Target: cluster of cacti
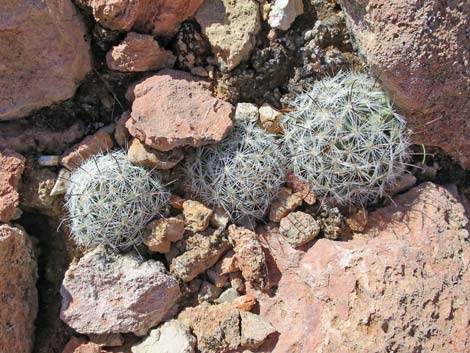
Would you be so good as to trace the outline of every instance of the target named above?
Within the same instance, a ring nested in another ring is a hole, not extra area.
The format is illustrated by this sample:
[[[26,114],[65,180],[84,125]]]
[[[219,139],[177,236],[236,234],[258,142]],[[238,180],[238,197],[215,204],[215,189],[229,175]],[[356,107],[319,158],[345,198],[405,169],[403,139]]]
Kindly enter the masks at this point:
[[[276,136],[268,133],[254,122],[242,121],[237,121],[232,131],[224,140],[217,144],[202,147],[197,149],[194,156],[188,160],[186,165],[192,193],[206,203],[216,207],[221,207],[230,214],[234,221],[244,216],[253,217],[259,219],[264,216],[272,200],[276,196],[285,176],[285,159],[280,150]]]
[[[124,151],[118,150],[109,153],[96,155],[85,161],[71,173],[69,186],[66,195],[66,208],[69,214],[68,221],[72,237],[79,247],[89,248],[104,244],[116,250],[124,250],[139,245],[142,241],[142,231],[151,219],[164,211],[170,194],[165,191],[158,176],[144,168],[132,165],[129,161]]]
[[[409,142],[404,119],[393,110],[391,102],[372,78],[364,74],[349,72],[321,80],[299,95],[292,103],[292,112],[285,114],[282,124],[284,130],[283,149],[289,161],[289,166],[296,176],[309,182],[314,192],[322,199],[330,198],[340,204],[365,204],[378,198],[389,188],[404,171],[409,155]]]

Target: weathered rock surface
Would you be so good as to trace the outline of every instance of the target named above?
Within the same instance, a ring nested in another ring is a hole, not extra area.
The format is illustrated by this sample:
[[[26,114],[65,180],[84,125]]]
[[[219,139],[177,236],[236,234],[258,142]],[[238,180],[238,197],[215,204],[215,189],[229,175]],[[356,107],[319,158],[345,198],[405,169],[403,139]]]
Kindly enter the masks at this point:
[[[183,214],[185,218],[186,228],[194,232],[199,232],[203,231],[208,228],[211,217],[213,213],[212,209],[208,208],[203,204],[197,201],[190,200],[186,200],[183,204]]]
[[[19,204],[19,195],[17,190],[25,165],[26,160],[22,155],[10,150],[0,150],[0,222],[7,222],[13,219]]]
[[[163,265],[159,262],[152,260],[141,262],[135,254],[130,253],[123,255],[108,253],[101,246],[81,258],[77,264],[71,266],[66,273],[61,290],[63,299],[60,318],[79,333],[90,334],[123,333],[132,332],[138,335],[145,335],[150,328],[174,315],[175,305],[180,295],[178,281],[167,273]]]
[[[307,243],[315,238],[319,234],[320,230],[320,223],[314,219],[311,215],[303,212],[292,212],[281,220],[279,229],[281,234],[286,238],[287,242],[296,248],[301,246]]]
[[[128,151],[128,157],[131,162],[136,165],[143,166],[150,168],[154,168],[160,170],[165,170],[170,169],[174,167],[184,158],[184,152],[180,149],[174,149],[168,152],[164,152],[158,151],[147,146],[138,140],[139,139],[134,138],[131,142]]]
[[[164,152],[182,146],[199,146],[220,141],[228,132],[232,125],[231,119],[233,111],[232,105],[212,96],[207,82],[185,72],[165,69],[137,84],[131,93],[134,97],[130,119],[125,123],[130,134],[151,147]]]
[[[271,27],[282,30],[288,30],[296,18],[296,17],[304,13],[303,0],[275,0],[273,4],[269,13],[268,22]]]
[[[288,188],[283,187],[280,190],[276,198],[271,205],[269,213],[269,219],[273,222],[280,222],[282,218],[283,218],[293,211],[302,204],[302,194],[298,192],[294,193]]]
[[[2,4],[2,15],[0,19],[0,92],[0,121],[23,117],[34,110],[72,97],[78,84],[91,69],[91,62],[88,45],[85,41],[85,28],[79,15],[70,0],[59,0],[46,2],[37,0],[29,1],[11,0]]]
[[[139,72],[155,70],[167,67],[171,67],[174,65],[176,58],[171,52],[160,47],[157,41],[150,35],[146,35],[133,32],[128,34],[124,40],[118,45],[114,47],[107,53],[106,58],[107,66],[112,70],[124,72]]]
[[[270,106],[269,104],[265,103],[259,109],[259,115],[260,125],[267,131],[271,133],[278,134],[282,133],[283,129],[281,125],[281,119],[283,114]]]
[[[353,240],[346,242],[337,242],[322,238],[305,252],[291,248],[273,227],[268,227],[260,236],[272,258],[271,266],[277,270],[273,280],[278,280],[275,297],[259,294],[260,315],[270,322],[280,334],[276,339],[269,340],[258,352],[297,353],[338,352],[347,347],[348,352],[380,352],[393,351],[399,353],[418,351],[427,352],[445,352],[451,347],[453,352],[465,352],[469,350],[470,334],[469,326],[470,312],[466,304],[469,300],[470,274],[468,267],[470,257],[468,221],[464,208],[450,191],[430,183],[425,183],[396,198],[394,205],[372,212],[369,218],[369,226],[364,235],[355,234]]]
[[[238,103],[236,106],[235,117],[234,115],[234,120],[243,121],[257,122],[259,117],[258,109],[256,105],[251,103]]]
[[[149,248],[150,251],[164,253],[170,252],[171,243],[182,239],[184,232],[184,221],[174,217],[170,218],[158,219],[149,223],[146,228],[146,234],[144,240],[145,245]]]
[[[13,227],[8,225],[0,225],[0,340],[0,352],[12,352],[31,353],[33,348],[34,324],[38,307],[38,297],[36,288],[37,272],[37,266],[31,242],[27,235],[22,228]]]
[[[197,21],[201,26],[202,33],[207,37],[210,43],[222,70],[232,70],[243,60],[247,60],[256,43],[256,36],[261,27],[260,22],[260,15],[259,4],[253,0],[240,0],[236,1],[228,0],[205,0],[195,15]]]
[[[433,0],[416,3],[403,0],[393,0],[385,3],[378,0],[357,1],[353,0],[341,0],[346,15],[348,26],[356,40],[359,51],[366,59],[372,70],[391,94],[396,105],[403,110],[411,128],[415,131],[413,138],[415,142],[438,146],[454,156],[466,168],[470,168],[470,120],[470,105],[467,100],[470,95],[470,61],[469,57],[470,39],[468,32],[470,25],[470,3],[464,0],[454,1],[443,5],[439,0]]]
[[[134,1],[124,0],[78,0],[80,4],[91,7],[95,19],[103,26],[112,30],[125,31],[129,31],[133,29],[139,32],[149,32],[160,35],[171,35],[176,32],[181,22],[194,14],[203,0],[138,0]]]
[[[260,346],[266,339],[270,335],[276,332],[273,326],[271,325],[258,315],[245,311],[240,311],[241,325],[241,346],[245,348],[255,349]]]

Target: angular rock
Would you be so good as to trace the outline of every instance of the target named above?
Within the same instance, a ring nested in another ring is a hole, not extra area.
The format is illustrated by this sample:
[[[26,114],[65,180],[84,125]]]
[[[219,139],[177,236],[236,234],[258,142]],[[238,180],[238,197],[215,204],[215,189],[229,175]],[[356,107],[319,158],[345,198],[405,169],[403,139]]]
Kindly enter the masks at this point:
[[[276,332],[273,326],[267,322],[261,317],[252,313],[244,311],[240,311],[241,325],[241,346],[244,348],[257,349],[266,340],[268,336]]]
[[[176,32],[181,22],[194,15],[194,14],[203,0],[138,0],[134,1],[122,0],[77,0],[81,4],[91,7],[95,19],[103,26],[112,30],[116,30],[126,32],[132,29],[139,32],[170,36]]]
[[[470,64],[468,58],[470,39],[468,32],[470,25],[470,3],[464,0],[460,0],[444,5],[438,0],[432,0],[418,3],[401,0],[392,0],[385,3],[379,0],[358,1],[354,0],[341,0],[342,5],[350,32],[354,36],[360,53],[364,56],[372,70],[392,96],[395,104],[403,110],[410,126],[414,131],[413,138],[414,142],[441,147],[459,161],[465,169],[470,167],[470,126],[468,119],[470,108],[468,101],[470,94]]]
[[[131,143],[128,149],[128,158],[133,164],[159,170],[165,170],[170,169],[174,167],[184,158],[184,152],[180,149],[175,149],[168,152],[163,152],[155,150],[145,145],[137,139],[135,137],[131,142]]]
[[[219,304],[223,303],[232,302],[237,298],[240,297],[239,293],[233,288],[228,288],[228,289],[221,293],[219,297],[214,301]]]
[[[186,200],[183,204],[183,214],[185,218],[186,228],[194,232],[204,231],[209,225],[210,220],[213,213],[212,209],[208,208],[203,204],[199,202],[190,200]]]
[[[275,0],[271,8],[269,15],[268,22],[271,27],[282,30],[288,30],[296,18],[296,17],[304,13],[303,0]]]
[[[106,55],[106,60],[108,68],[112,70],[124,72],[139,72],[157,70],[165,67],[170,68],[174,65],[176,58],[171,52],[160,47],[157,41],[150,35],[140,34],[133,32],[128,34],[124,40],[118,45],[113,47]]]
[[[185,326],[177,320],[172,320],[167,322],[166,322],[158,328],[151,331],[149,336],[142,342],[133,346],[132,349],[132,353],[152,353],[156,352],[161,353],[195,353],[196,340],[195,337],[191,334],[187,327]]]
[[[303,212],[293,212],[281,219],[279,231],[284,236],[289,244],[296,248],[301,246],[307,243],[315,238],[319,234],[320,230],[320,223],[314,219],[311,215]]]
[[[251,103],[238,103],[236,106],[235,117],[234,115],[234,120],[243,121],[257,122],[259,117],[258,109],[256,105]]]
[[[206,274],[209,279],[216,287],[221,288],[225,287],[227,285],[228,281],[228,275],[226,274],[222,274],[221,265],[221,261],[218,261],[216,265],[210,269],[206,271]]]
[[[90,157],[99,153],[103,153],[108,151],[114,146],[114,142],[108,132],[99,131],[94,134],[87,137],[79,143],[70,148],[63,153],[61,157],[61,164],[65,167],[72,171],[78,167],[82,162]]]
[[[302,204],[302,197],[300,193],[294,193],[288,188],[283,187],[279,192],[276,198],[273,202],[270,208],[269,215],[269,219],[273,222],[280,222],[282,218],[283,218],[293,211]]]
[[[171,217],[173,218],[168,218],[160,219],[150,222],[147,226],[146,234],[144,240],[145,245],[149,248],[150,251],[164,253],[169,253],[170,251],[171,242],[175,242],[183,238],[184,230],[184,222],[177,218]]]
[[[0,222],[7,222],[13,219],[19,204],[18,184],[19,184],[25,165],[26,160],[22,155],[10,150],[0,150]]]
[[[118,347],[124,345],[125,341],[125,340],[122,334],[116,333],[112,333],[110,334],[99,335],[91,334],[89,336],[90,341],[100,346],[101,347]]]
[[[233,106],[229,103],[223,101],[212,96],[207,82],[185,72],[165,69],[137,84],[132,91],[134,97],[130,119],[125,123],[130,134],[149,146],[162,151],[166,151],[183,146],[200,146],[220,141],[229,131],[232,125],[231,117],[233,112]]]
[[[0,332],[0,352],[14,352],[31,353],[33,348],[34,328],[34,321],[36,317],[38,306],[38,297],[36,288],[37,272],[37,266],[31,241],[23,229],[4,224],[0,226]]]
[[[73,336],[67,343],[64,348],[62,352],[63,353],[74,353],[77,348],[87,343],[87,341],[85,338],[81,337],[77,337]]]
[[[311,189],[311,185],[307,182],[297,177],[292,173],[288,173],[287,176],[286,184],[291,188],[294,193],[300,193],[302,198],[307,204],[311,205],[315,204],[316,200],[316,194]]]
[[[232,303],[238,310],[247,312],[251,311],[256,304],[256,299],[257,298],[252,295],[248,294],[246,295],[240,296],[232,301]]]
[[[229,71],[233,69],[243,60],[248,59],[250,54],[256,43],[256,36],[261,28],[259,4],[253,0],[240,0],[236,1],[226,0],[205,0],[195,15],[197,22],[200,24],[202,32],[208,39],[216,56],[218,62],[222,70]]]
[[[260,315],[272,324],[280,335],[269,340],[260,348],[258,352],[287,353],[312,353],[341,351],[342,347],[353,347],[355,352],[379,352],[394,351],[398,353],[406,353],[416,351],[435,353],[447,351],[450,346],[454,352],[465,352],[469,350],[470,334],[470,312],[465,304],[469,300],[470,286],[470,248],[466,245],[469,239],[468,220],[463,206],[452,192],[430,183],[424,183],[397,197],[394,204],[372,212],[369,217],[369,224],[365,234],[357,235],[349,242],[337,242],[321,238],[307,252],[293,249],[273,228],[267,227],[260,238],[270,255],[272,268],[277,270],[277,291],[273,297],[258,293]]]
[[[79,14],[70,0],[45,1],[35,0],[30,1],[10,0],[2,4],[2,16],[0,20],[0,90],[0,120],[14,119],[26,116],[32,111],[72,97],[78,84],[91,69],[91,58],[89,52],[89,47],[85,40],[86,30]]]
[[[60,169],[55,183],[49,194],[51,197],[65,194],[70,183],[69,178],[70,180],[70,173],[67,169],[63,168],[61,169]]]
[[[224,255],[220,262],[221,273],[224,274],[234,273],[235,272],[240,271],[240,268],[237,262],[237,258],[235,252],[231,250]]]
[[[222,291],[222,289],[217,287],[211,283],[206,281],[204,281],[201,286],[199,290],[198,297],[198,302],[201,304],[205,302],[212,302],[216,299],[218,298]]]
[[[268,275],[265,260],[264,252],[258,239],[257,234],[247,229],[233,225],[228,227],[228,235],[230,239],[234,244],[234,251],[236,255],[237,263],[245,280],[249,282],[253,287],[264,290],[268,288]]]
[[[106,252],[101,246],[81,258],[78,264],[72,265],[67,271],[62,285],[61,292],[63,298],[60,316],[63,321],[78,332],[84,334],[133,333],[137,335],[145,335],[150,328],[171,317],[175,312],[175,306],[180,294],[178,281],[167,273],[163,265],[159,262],[152,260],[143,262],[133,253],[122,255]]]
[[[283,133],[283,129],[281,125],[281,117],[284,115],[270,106],[269,104],[265,103],[259,109],[259,118],[261,126],[267,131],[271,133],[278,134]]]

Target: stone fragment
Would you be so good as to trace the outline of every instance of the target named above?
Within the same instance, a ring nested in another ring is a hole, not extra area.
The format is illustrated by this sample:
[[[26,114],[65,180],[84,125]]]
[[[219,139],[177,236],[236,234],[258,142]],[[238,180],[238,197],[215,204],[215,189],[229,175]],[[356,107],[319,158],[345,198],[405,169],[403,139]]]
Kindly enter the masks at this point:
[[[49,194],[52,197],[65,194],[70,183],[69,181],[70,177],[70,173],[67,169],[63,168],[61,169],[60,169],[55,183]]]
[[[131,349],[133,353],[195,353],[196,340],[195,337],[191,334],[187,327],[182,324],[177,320],[172,320],[165,323],[156,329],[151,330],[150,335],[140,343],[135,345]]]
[[[293,173],[288,173],[286,182],[289,187],[295,193],[300,193],[302,198],[307,204],[311,205],[315,204],[316,200],[316,195],[311,188],[309,183],[297,177]]]
[[[218,261],[216,265],[212,268],[206,271],[206,274],[208,278],[215,286],[219,288],[223,288],[227,285],[228,281],[228,276],[229,275],[220,273],[222,272],[220,266],[220,261]]]
[[[197,67],[193,67],[190,71],[192,75],[203,77],[208,77],[209,75],[206,69],[202,67],[198,66]]]
[[[230,273],[229,275],[229,279],[231,287],[235,289],[236,291],[240,293],[244,293],[246,288],[245,284],[241,271],[237,271],[239,272]]]
[[[293,212],[281,219],[280,226],[280,232],[286,239],[289,244],[296,248],[301,246],[311,241],[319,234],[320,230],[320,223],[314,219],[311,215],[303,212]]]
[[[109,353],[107,352],[102,350],[100,346],[100,345],[97,344],[93,342],[87,342],[89,343],[84,343],[78,346],[73,352],[74,353]]]
[[[470,108],[468,101],[470,94],[470,62],[468,53],[470,42],[468,31],[470,24],[470,2],[463,0],[459,0],[446,7],[438,0],[432,0],[416,3],[403,0],[392,0],[385,3],[379,0],[353,1],[341,0],[342,5],[349,29],[355,40],[358,50],[366,60],[375,77],[379,78],[385,89],[391,94],[393,101],[403,112],[413,133],[413,142],[440,147],[459,161],[464,168],[470,168],[470,126],[468,119]]]
[[[268,336],[276,332],[273,326],[261,317],[252,313],[244,311],[240,311],[241,325],[241,347],[246,348],[255,349],[262,345]]]
[[[273,4],[269,13],[268,24],[273,28],[284,30],[288,30],[296,18],[304,12],[303,4],[303,0],[275,0]]]
[[[258,122],[259,114],[258,109],[256,105],[251,103],[238,103],[236,106],[235,117],[234,115],[234,120],[239,121],[241,121]]]
[[[118,333],[110,333],[112,334],[108,334],[100,335],[90,334],[89,337],[90,341],[100,346],[101,347],[118,347],[124,345],[125,341],[123,335]]]
[[[175,149],[168,152],[163,152],[155,150],[145,145],[137,139],[135,137],[131,142],[128,151],[128,157],[131,162],[136,165],[150,168],[154,169],[165,170],[170,169],[176,166],[184,157],[183,151],[180,149]]]
[[[18,186],[25,166],[26,159],[21,155],[11,150],[0,150],[0,222],[7,222],[13,219],[17,208],[19,204]]]
[[[211,283],[206,281],[204,281],[201,286],[199,290],[198,297],[198,302],[201,304],[205,302],[213,302],[221,294],[222,290]]]
[[[133,92],[134,98],[130,119],[125,123],[130,134],[149,146],[162,151],[168,151],[181,146],[200,146],[221,141],[226,135],[232,126],[231,118],[233,111],[233,105],[212,96],[208,83],[185,72],[165,69],[135,85]]]
[[[365,229],[368,223],[368,214],[366,210],[362,209],[356,212],[346,219],[346,223],[350,229],[354,232],[363,232]]]
[[[233,288],[229,288],[220,294],[220,296],[214,301],[219,304],[230,302],[233,302],[236,298],[240,297],[240,294]]]
[[[269,217],[270,221],[275,222],[280,222],[282,218],[286,217],[289,213],[293,211],[302,204],[302,197],[300,193],[294,193],[288,188],[282,187],[278,195],[271,205],[269,213]]]
[[[408,190],[413,187],[416,183],[418,179],[412,174],[410,173],[406,173],[399,177],[398,177],[396,181],[392,187],[387,192],[388,195],[393,196]]]
[[[234,244],[234,251],[236,255],[238,265],[245,280],[249,282],[254,287],[263,290],[267,289],[269,285],[264,253],[258,238],[257,234],[245,228],[235,226],[234,224],[228,227],[228,237]]]
[[[130,116],[130,111],[126,111],[121,114],[120,118],[116,121],[116,125],[114,133],[114,138],[119,146],[123,147],[127,147],[127,143],[129,138],[129,133],[125,125]]]
[[[236,1],[226,0],[205,0],[195,15],[197,22],[200,24],[202,32],[208,39],[216,56],[218,62],[222,70],[229,71],[233,69],[243,60],[248,59],[250,54],[256,43],[256,36],[261,28],[259,5],[255,0],[240,0]]]
[[[259,109],[259,115],[260,125],[268,132],[276,134],[280,134],[283,133],[283,129],[281,125],[281,119],[283,115],[282,113],[272,108],[269,104],[265,103]]]
[[[134,1],[118,0],[77,0],[80,4],[91,7],[94,17],[98,23],[107,28],[124,32],[132,30],[143,33],[151,33],[155,35],[159,35],[170,36],[176,33],[181,22],[194,15],[203,0],[138,0]]]
[[[7,353],[14,352],[31,353],[33,348],[34,330],[34,323],[38,308],[38,298],[36,286],[37,274],[37,266],[32,244],[27,234],[21,228],[3,224],[0,228],[0,330],[0,351]]]
[[[228,224],[230,220],[230,216],[229,215],[224,209],[220,207],[216,207],[214,210],[210,219],[210,225],[215,228],[225,228]]]
[[[177,218],[173,217],[169,218],[158,219],[149,223],[146,228],[146,234],[144,240],[145,245],[149,248],[150,251],[164,253],[169,253],[170,251],[171,243],[182,239],[184,232],[184,222]]]
[[[108,151],[114,146],[114,142],[109,134],[103,131],[99,131],[92,135],[88,136],[83,140],[69,149],[64,152],[61,157],[61,164],[65,167],[72,171],[78,167],[82,162],[90,157],[99,153],[103,153]]]
[[[109,253],[102,247],[98,247],[81,258],[77,264],[72,264],[67,271],[61,289],[62,299],[61,319],[78,332],[84,334],[102,334],[131,332],[137,335],[145,335],[150,328],[174,315],[176,307],[176,303],[180,296],[178,281],[167,273],[163,265],[159,262],[152,260],[142,262],[138,256],[132,253],[124,255]]]
[[[127,34],[126,38],[118,45],[113,47],[106,55],[106,60],[108,68],[112,70],[124,72],[139,72],[155,70],[163,68],[170,68],[174,65],[176,58],[171,52],[160,47],[157,41],[150,35],[146,35],[133,32]]]
[[[230,251],[226,253],[220,262],[221,273],[224,274],[234,273],[235,272],[240,271],[240,267],[238,265],[236,255],[234,251],[230,249]]]
[[[27,115],[32,111],[72,97],[79,83],[91,69],[91,58],[88,45],[85,40],[86,30],[80,15],[70,0],[42,1],[36,0],[30,1],[10,0],[2,4],[2,16],[0,22],[0,92],[0,121],[19,118]]]
[[[60,162],[60,156],[54,155],[43,155],[38,158],[38,165],[43,166],[51,167],[56,166],[58,166]]]
[[[247,294],[246,295],[240,296],[232,301],[232,303],[238,310],[247,312],[251,311],[256,304],[256,299],[253,295]]]
[[[64,348],[62,352],[63,353],[74,353],[76,349],[82,345],[87,343],[87,341],[85,338],[81,337],[77,337],[73,336],[67,343]]]
[[[208,208],[203,204],[199,202],[191,200],[186,200],[183,204],[183,214],[185,218],[186,228],[194,232],[204,231],[209,225],[210,220],[213,213],[212,209]]]

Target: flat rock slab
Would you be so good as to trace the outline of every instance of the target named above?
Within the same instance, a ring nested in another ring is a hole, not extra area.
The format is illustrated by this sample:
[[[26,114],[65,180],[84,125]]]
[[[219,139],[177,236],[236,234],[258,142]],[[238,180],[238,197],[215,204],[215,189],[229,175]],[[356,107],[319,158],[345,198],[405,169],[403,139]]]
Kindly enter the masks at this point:
[[[161,151],[168,151],[180,146],[200,146],[218,142],[224,138],[232,126],[232,118],[234,107],[229,103],[212,96],[207,82],[182,71],[168,70],[162,70],[158,74],[146,79],[135,86],[132,93],[134,97],[130,119],[125,123],[130,134],[151,147]]]

